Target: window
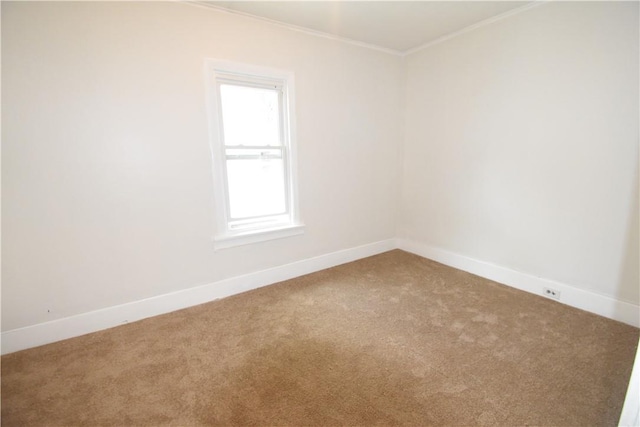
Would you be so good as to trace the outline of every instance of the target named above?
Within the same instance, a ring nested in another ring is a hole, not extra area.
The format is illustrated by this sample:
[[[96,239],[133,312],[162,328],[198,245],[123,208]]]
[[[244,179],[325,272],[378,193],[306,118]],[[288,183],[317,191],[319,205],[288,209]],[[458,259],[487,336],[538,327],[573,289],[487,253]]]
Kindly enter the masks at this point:
[[[216,207],[216,230],[213,244],[217,249],[299,234],[303,232],[298,210],[296,186],[293,105],[293,74],[288,72],[240,64],[209,60],[206,64],[206,74],[209,99],[210,132],[214,174],[214,200]]]

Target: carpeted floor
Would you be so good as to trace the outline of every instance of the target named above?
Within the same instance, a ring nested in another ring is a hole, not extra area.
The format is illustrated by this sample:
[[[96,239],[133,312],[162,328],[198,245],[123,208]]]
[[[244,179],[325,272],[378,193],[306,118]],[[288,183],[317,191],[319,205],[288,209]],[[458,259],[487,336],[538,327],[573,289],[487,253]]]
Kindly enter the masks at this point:
[[[2,426],[96,425],[270,425],[499,425],[612,426],[617,424],[638,340],[638,329],[503,286],[401,251],[397,250],[240,295],[120,327],[2,357]]]

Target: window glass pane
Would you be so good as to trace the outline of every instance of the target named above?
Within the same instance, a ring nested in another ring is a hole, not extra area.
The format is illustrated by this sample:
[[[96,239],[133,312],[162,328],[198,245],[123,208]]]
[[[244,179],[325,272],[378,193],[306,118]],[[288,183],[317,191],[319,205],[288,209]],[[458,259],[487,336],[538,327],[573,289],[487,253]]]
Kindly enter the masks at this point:
[[[232,219],[239,219],[260,216],[281,214],[286,212],[284,171],[282,158],[278,150],[265,150],[270,152],[259,156],[261,150],[228,150],[226,163],[227,167],[230,215]],[[235,153],[238,151],[243,151],[243,153]]]
[[[249,146],[280,145],[279,91],[274,89],[257,88],[227,84],[221,84],[220,89],[224,135],[224,142],[226,146],[242,145]]]

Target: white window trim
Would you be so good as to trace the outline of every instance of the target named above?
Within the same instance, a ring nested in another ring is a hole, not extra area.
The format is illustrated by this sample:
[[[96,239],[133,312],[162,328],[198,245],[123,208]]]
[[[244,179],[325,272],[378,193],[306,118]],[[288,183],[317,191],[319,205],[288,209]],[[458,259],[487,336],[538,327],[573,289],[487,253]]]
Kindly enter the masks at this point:
[[[207,97],[207,109],[209,125],[209,134],[213,174],[213,181],[215,212],[215,218],[213,244],[215,250],[260,242],[303,234],[304,226],[300,218],[298,195],[297,160],[296,141],[294,80],[294,74],[290,71],[214,59],[205,59],[205,77]],[[280,223],[273,226],[250,229],[231,230],[229,226],[227,193],[222,140],[220,120],[220,109],[217,79],[229,74],[233,74],[243,77],[260,79],[261,78],[276,79],[282,81],[285,88],[285,92],[287,112],[283,114],[284,120],[289,120],[285,125],[289,130],[287,142],[288,168],[285,172],[289,177],[286,190],[288,197],[290,216],[290,221],[284,225]]]

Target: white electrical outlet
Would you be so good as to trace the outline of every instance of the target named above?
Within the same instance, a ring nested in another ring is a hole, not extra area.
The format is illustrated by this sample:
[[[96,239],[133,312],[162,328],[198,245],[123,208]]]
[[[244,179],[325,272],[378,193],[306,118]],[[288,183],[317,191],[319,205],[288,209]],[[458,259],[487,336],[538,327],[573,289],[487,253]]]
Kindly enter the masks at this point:
[[[561,295],[560,291],[554,289],[548,288],[543,288],[543,295],[550,298],[558,300],[560,299],[560,295]]]

